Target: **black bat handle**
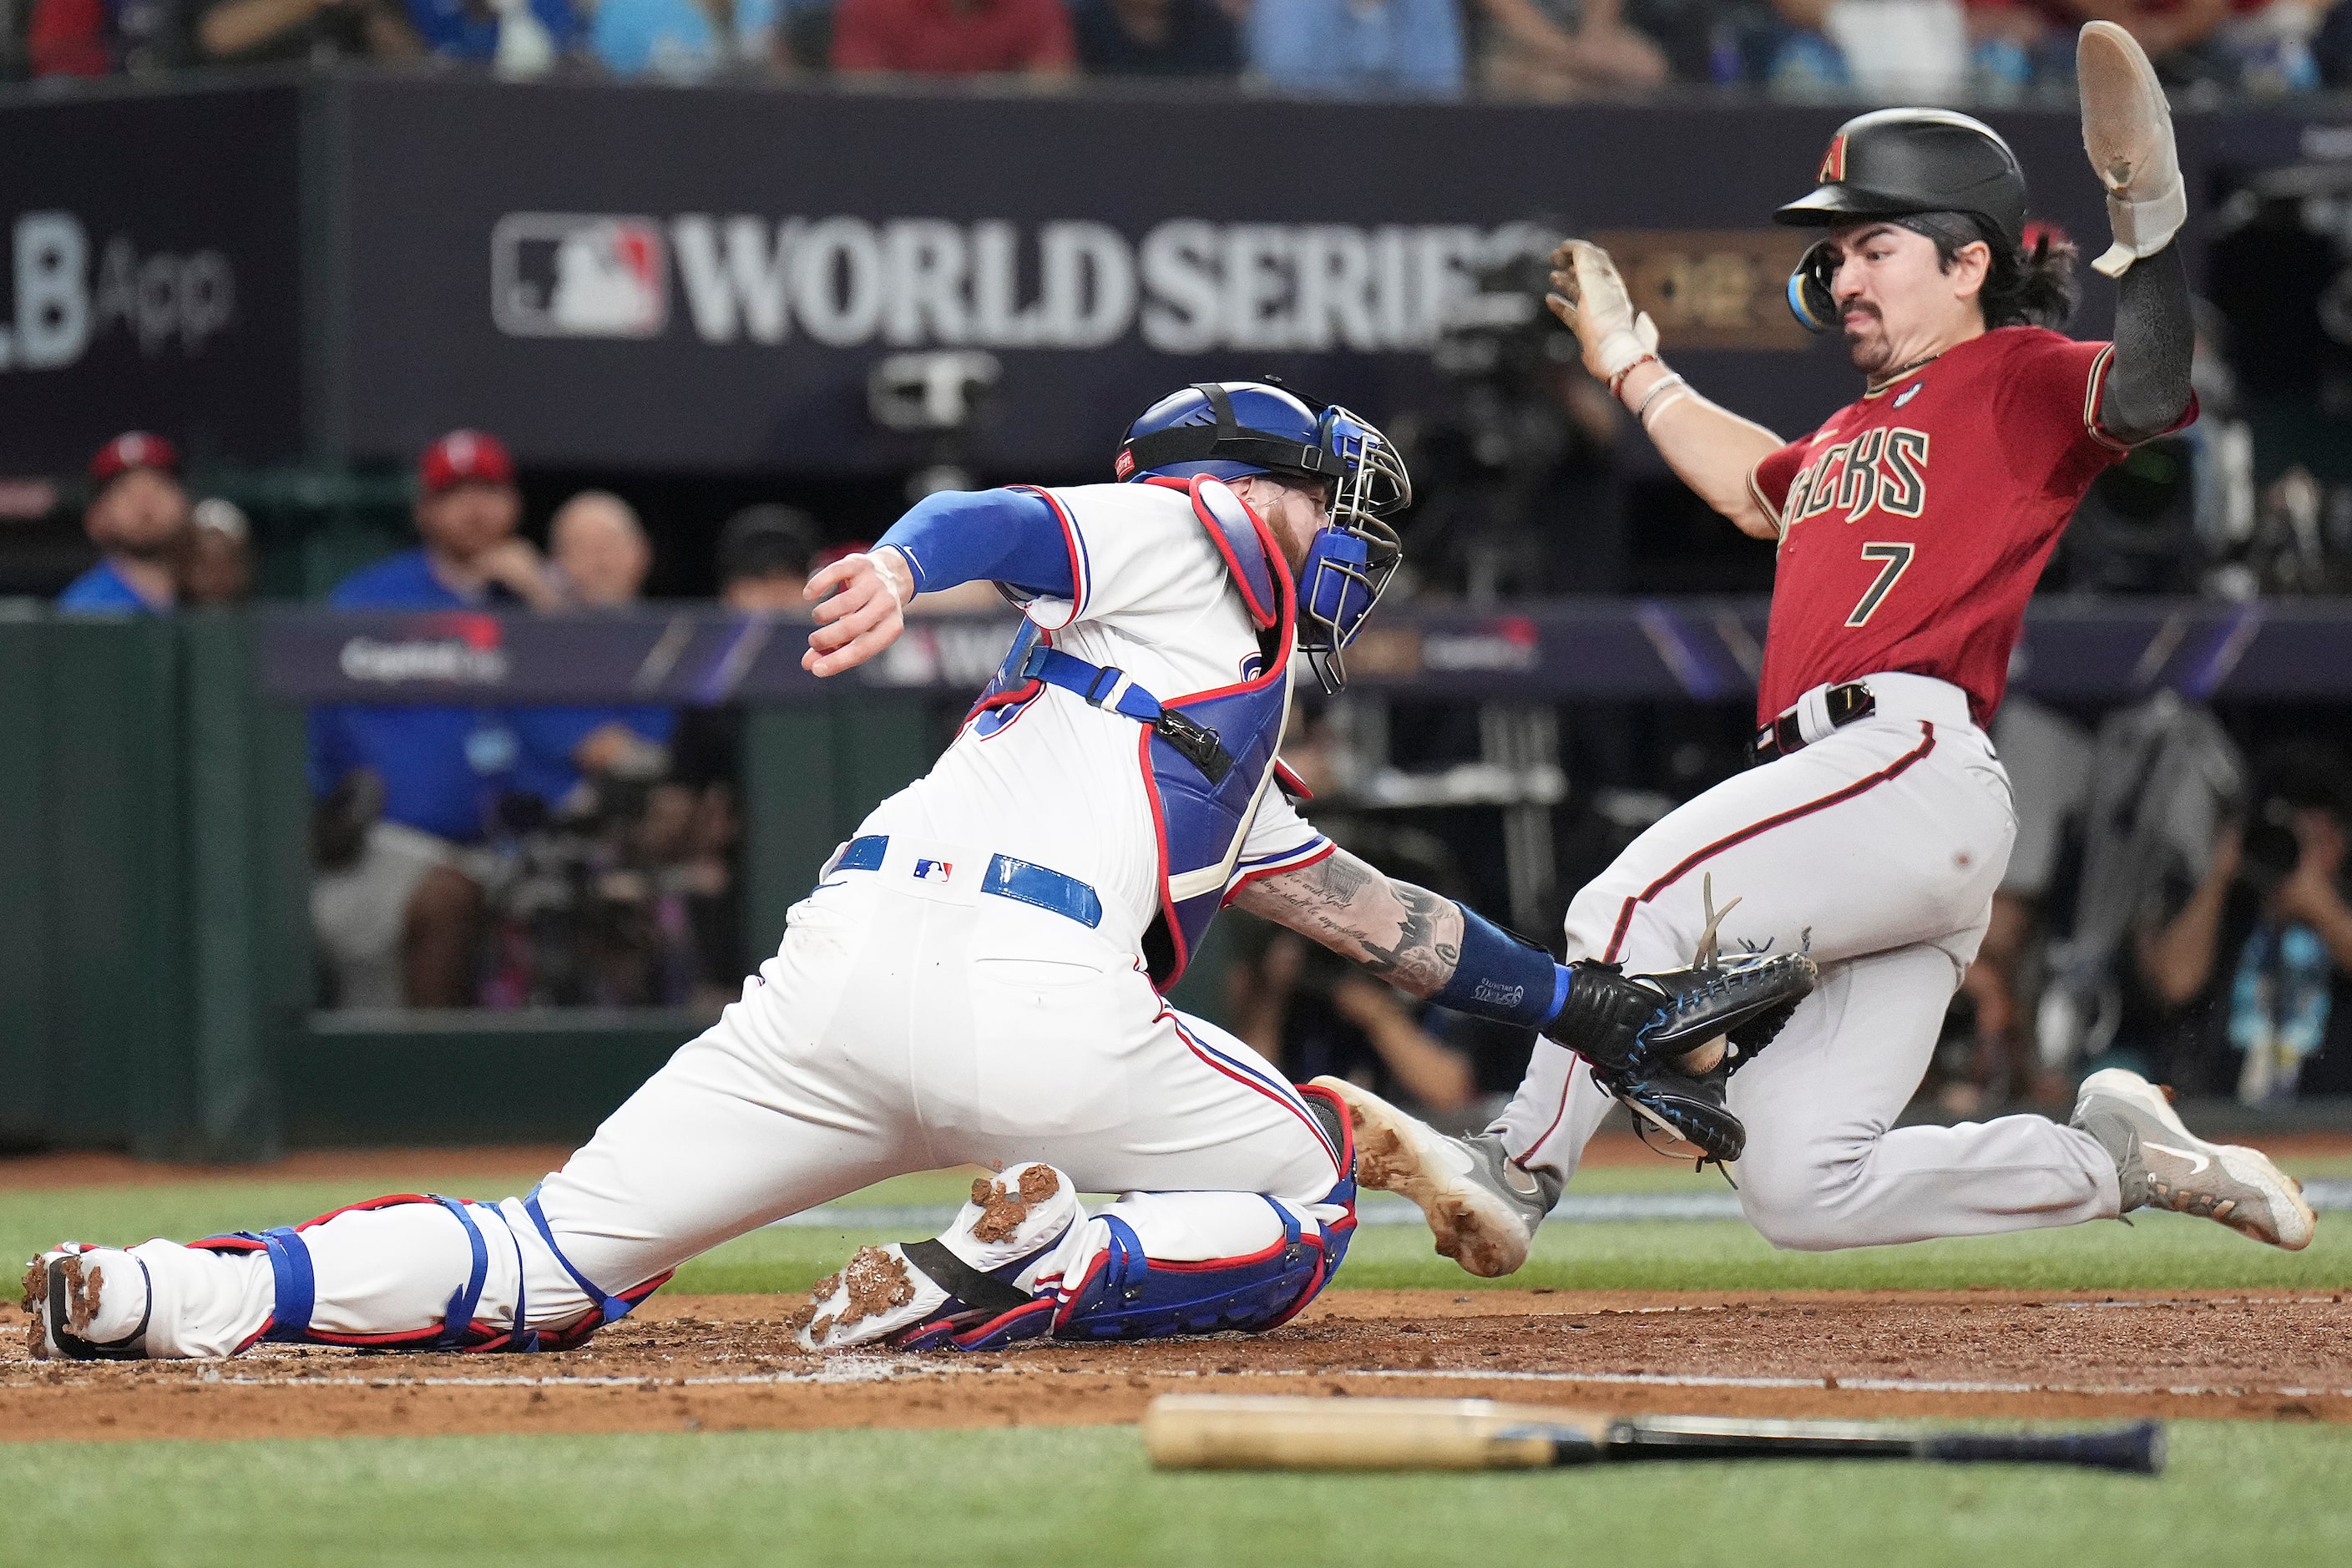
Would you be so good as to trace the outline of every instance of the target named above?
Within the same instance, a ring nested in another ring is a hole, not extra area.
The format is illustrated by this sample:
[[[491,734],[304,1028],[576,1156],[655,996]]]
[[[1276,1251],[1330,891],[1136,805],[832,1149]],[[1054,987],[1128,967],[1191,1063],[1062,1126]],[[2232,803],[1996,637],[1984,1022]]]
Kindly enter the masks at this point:
[[[2025,1463],[2066,1465],[2145,1474],[2159,1473],[2165,1458],[2162,1426],[2150,1421],[2096,1432],[2004,1434],[1948,1433],[1916,1436],[1834,1423],[1726,1421],[1714,1426],[1699,1419],[1651,1423],[1637,1419],[1614,1422],[1600,1444],[1554,1429],[1528,1432],[1553,1439],[1557,1465],[1663,1459],[1776,1458],[1889,1458],[1958,1463]]]
[[[2109,1431],[2072,1434],[1944,1434],[1918,1439],[1919,1458],[1944,1462],[2056,1463],[2142,1474],[2160,1473],[2166,1458],[2163,1428],[2156,1422],[2144,1422]]]

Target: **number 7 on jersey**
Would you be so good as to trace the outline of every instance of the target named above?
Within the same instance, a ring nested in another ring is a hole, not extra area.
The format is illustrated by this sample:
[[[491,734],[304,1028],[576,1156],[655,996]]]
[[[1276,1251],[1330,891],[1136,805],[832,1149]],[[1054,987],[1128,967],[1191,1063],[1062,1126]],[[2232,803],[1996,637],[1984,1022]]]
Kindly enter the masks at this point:
[[[1844,625],[1849,628],[1864,626],[1907,568],[1914,557],[1916,546],[1907,542],[1865,542],[1860,551],[1863,560],[1883,563],[1878,575],[1846,619]]]

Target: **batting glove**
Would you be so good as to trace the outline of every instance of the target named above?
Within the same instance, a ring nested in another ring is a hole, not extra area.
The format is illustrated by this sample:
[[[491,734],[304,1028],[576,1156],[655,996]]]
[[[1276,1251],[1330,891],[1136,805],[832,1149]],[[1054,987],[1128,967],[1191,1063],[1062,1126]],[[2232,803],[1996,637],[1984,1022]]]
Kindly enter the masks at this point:
[[[2084,26],[2078,40],[2078,76],[2084,145],[2094,169],[2105,187],[2114,244],[2091,265],[2103,275],[2118,279],[2136,260],[2154,255],[2170,242],[2187,218],[2186,196],[2167,98],[2144,51],[2127,31],[2111,22],[2095,21]]]
[[[1647,313],[1635,310],[1625,284],[1607,253],[1586,240],[1569,240],[1554,253],[1553,291],[1547,299],[1555,314],[1572,330],[1580,343],[1584,365],[1592,375],[1614,388],[1618,378],[1645,357],[1654,357],[1659,340],[1657,329]]]

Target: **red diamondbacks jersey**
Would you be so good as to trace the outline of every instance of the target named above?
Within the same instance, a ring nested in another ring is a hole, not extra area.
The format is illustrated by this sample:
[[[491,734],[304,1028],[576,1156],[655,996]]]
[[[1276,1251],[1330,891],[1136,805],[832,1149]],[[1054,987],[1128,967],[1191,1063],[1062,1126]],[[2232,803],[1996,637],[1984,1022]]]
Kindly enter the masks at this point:
[[[1965,342],[1908,376],[1838,411],[1814,434],[1766,456],[1750,474],[1750,489],[1780,529],[1774,595],[1759,699],[1759,723],[1784,712],[1806,689],[1883,670],[1930,675],[1965,689],[1976,721],[1988,724],[1999,704],[2028,599],[2063,527],[2095,477],[2128,449],[2096,426],[2097,406],[2113,345],[2074,341],[2045,329],[2011,326]]]

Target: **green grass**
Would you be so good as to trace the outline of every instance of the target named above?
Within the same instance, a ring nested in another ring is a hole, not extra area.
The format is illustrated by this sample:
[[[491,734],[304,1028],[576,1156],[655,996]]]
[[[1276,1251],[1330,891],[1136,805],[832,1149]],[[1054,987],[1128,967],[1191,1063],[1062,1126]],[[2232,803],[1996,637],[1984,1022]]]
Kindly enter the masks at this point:
[[[1647,1465],[1604,1471],[1383,1476],[1160,1474],[1149,1469],[1135,1428],[901,1431],[22,1446],[0,1449],[0,1514],[23,1552],[110,1566],[262,1568],[274,1564],[1200,1564],[1233,1568],[1442,1563],[1800,1568],[2240,1563],[2287,1568],[2352,1561],[2352,1431],[2330,1427],[2178,1422],[2170,1472],[2156,1479],[2042,1468],[1803,1462]]]
[[[1433,1253],[1425,1232],[1410,1226],[1361,1228],[1337,1283],[1343,1288],[1511,1288],[1687,1289],[1962,1289],[1970,1285],[2035,1289],[2294,1288],[2334,1290],[2352,1287],[2352,1226],[2344,1215],[2324,1216],[2315,1243],[2302,1254],[2280,1254],[2205,1221],[2162,1214],[2134,1215],[2132,1226],[2109,1224],[1825,1254],[1778,1253],[1739,1221],[1672,1221],[1549,1226],[1539,1234],[1529,1266],[1505,1281],[1475,1280]],[[21,1258],[62,1238],[123,1243],[160,1235],[184,1238],[223,1230],[290,1223],[382,1189],[368,1184],[228,1181],[0,1194],[0,1258]],[[740,1238],[683,1267],[674,1290],[720,1293],[804,1290],[864,1243],[908,1238],[894,1232],[774,1226]],[[1584,1172],[1575,1185],[1583,1192],[1684,1190],[1721,1181],[1664,1163]],[[947,1204],[963,1196],[970,1176],[939,1172],[893,1180],[842,1201],[850,1205]],[[416,1186],[484,1195],[527,1189],[537,1173],[518,1173],[515,1182],[416,1183]],[[2352,1163],[2337,1160],[2298,1168],[2299,1174],[2331,1173]]]

